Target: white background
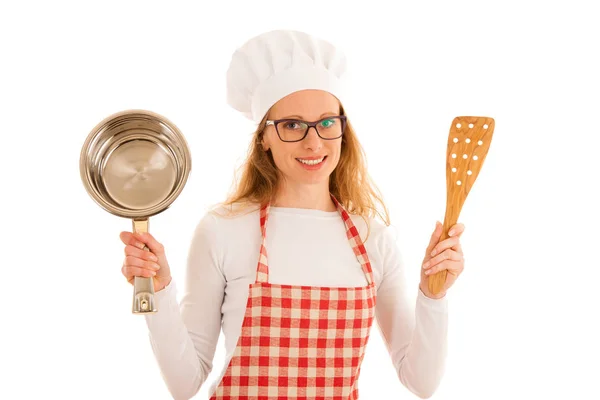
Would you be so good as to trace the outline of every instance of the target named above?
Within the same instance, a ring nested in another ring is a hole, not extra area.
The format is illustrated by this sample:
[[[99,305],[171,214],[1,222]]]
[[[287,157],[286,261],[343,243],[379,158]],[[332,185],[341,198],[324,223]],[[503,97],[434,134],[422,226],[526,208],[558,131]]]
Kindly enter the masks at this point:
[[[532,399],[555,395],[572,399],[598,399],[599,343],[598,179],[599,43],[600,26],[591,2],[394,2],[387,2],[306,1],[253,1],[243,2],[94,2],[3,2],[0,11],[0,184],[2,206],[0,276],[0,399],[166,399],[170,398],[153,357],[143,317],[131,315],[132,288],[120,274],[124,250],[118,232],[131,229],[131,224],[100,209],[86,193],[79,177],[79,152],[87,134],[101,120],[114,112],[134,108],[153,110],[174,121],[188,139],[193,158],[192,174],[181,196],[166,211],[150,220],[150,231],[166,246],[175,281],[182,283],[188,247],[194,227],[209,205],[223,200],[232,182],[234,169],[242,162],[254,125],[226,106],[224,75],[232,52],[252,35],[275,28],[302,29],[329,39],[346,50],[354,78],[351,117],[368,157],[370,172],[386,198],[412,283],[410,296],[415,296],[421,259],[436,219],[443,220],[445,204],[445,151],[450,122],[458,114],[495,117],[496,129],[487,159],[458,220],[467,226],[462,240],[467,268],[450,292],[450,327],[447,372],[433,399]],[[360,381],[361,399],[415,399],[398,381],[378,333],[371,337]],[[218,372],[224,355],[221,342],[214,362]],[[207,383],[196,398],[206,398]]]

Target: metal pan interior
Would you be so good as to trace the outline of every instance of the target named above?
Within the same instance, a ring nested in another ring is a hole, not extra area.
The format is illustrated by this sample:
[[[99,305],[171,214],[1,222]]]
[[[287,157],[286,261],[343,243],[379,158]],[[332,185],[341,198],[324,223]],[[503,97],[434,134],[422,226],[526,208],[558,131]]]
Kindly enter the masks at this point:
[[[118,113],[103,121],[90,133],[82,150],[80,165],[82,178],[87,191],[97,204],[113,214],[129,218],[152,216],[166,209],[180,193],[184,186],[191,167],[191,158],[184,138],[174,125],[159,115],[144,111]]]
[[[125,141],[114,148],[107,155],[104,160],[101,171],[102,182],[108,196],[121,207],[136,210],[142,210],[155,207],[168,198],[175,188],[177,181],[177,163],[169,149],[159,142],[142,138],[138,138]]]

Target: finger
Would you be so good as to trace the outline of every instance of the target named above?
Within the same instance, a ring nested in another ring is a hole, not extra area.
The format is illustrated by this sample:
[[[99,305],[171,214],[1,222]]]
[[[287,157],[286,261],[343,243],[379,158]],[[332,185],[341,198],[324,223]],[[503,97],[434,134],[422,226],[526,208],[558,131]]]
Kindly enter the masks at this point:
[[[139,248],[131,245],[127,245],[124,249],[124,252],[126,256],[131,256],[139,258],[145,260],[157,262],[158,261],[158,257],[151,252],[149,251],[142,250]]]
[[[132,232],[122,231],[119,235],[120,240],[126,245],[129,244],[132,237]]]
[[[122,242],[126,245],[129,245],[134,246],[140,249],[144,249],[144,243],[137,239],[136,238],[132,232],[131,232],[124,231],[120,233],[120,238]]]
[[[122,268],[122,273],[130,283],[133,280],[135,276],[142,277],[152,277],[156,275],[156,271],[151,271],[147,269],[138,267],[130,266],[125,266],[125,264]]]
[[[134,233],[134,238],[147,245],[151,252],[160,257],[164,252],[164,246],[159,242],[148,232],[142,233]]]
[[[455,247],[460,245],[459,238],[457,237],[452,237],[444,240],[436,244],[432,250],[429,254],[432,257],[442,252],[447,249],[454,249]]]
[[[446,260],[441,262],[427,270],[425,272],[426,275],[430,275],[435,274],[443,270],[446,270],[454,275],[458,276],[463,271],[464,267],[464,263],[461,261]]]
[[[442,262],[447,261],[462,261],[463,259],[462,255],[459,254],[453,250],[447,249],[438,255],[432,258],[423,264],[423,268],[427,270],[428,269],[433,267]]]
[[[434,230],[431,236],[430,241],[427,247],[426,251],[426,255],[427,255],[431,252],[434,247],[438,242],[442,232],[442,226],[440,222],[436,221],[435,229]]]
[[[460,237],[464,231],[465,227],[464,224],[460,223],[456,223],[458,224],[453,225],[448,232],[448,235],[451,237],[455,237],[453,236]]]
[[[149,269],[150,270],[158,271],[160,269],[160,265],[157,263],[152,261],[148,261],[132,256],[126,256],[125,259],[124,264],[125,266],[129,266]]]

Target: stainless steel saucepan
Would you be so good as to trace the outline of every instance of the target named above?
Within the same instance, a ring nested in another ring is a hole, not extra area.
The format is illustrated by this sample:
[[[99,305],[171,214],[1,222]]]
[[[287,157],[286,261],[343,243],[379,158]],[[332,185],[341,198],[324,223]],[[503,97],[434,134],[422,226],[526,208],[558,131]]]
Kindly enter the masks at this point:
[[[80,172],[83,183],[88,193],[96,203],[111,214],[125,218],[132,218],[133,232],[147,232],[150,217],[167,209],[181,192],[184,187],[191,169],[191,155],[185,138],[176,126],[164,117],[153,112],[142,110],[128,110],[113,114],[98,123],[87,136],[80,155]],[[137,315],[157,312],[154,302],[154,287],[152,278],[135,276],[134,281],[134,288],[132,312]]]

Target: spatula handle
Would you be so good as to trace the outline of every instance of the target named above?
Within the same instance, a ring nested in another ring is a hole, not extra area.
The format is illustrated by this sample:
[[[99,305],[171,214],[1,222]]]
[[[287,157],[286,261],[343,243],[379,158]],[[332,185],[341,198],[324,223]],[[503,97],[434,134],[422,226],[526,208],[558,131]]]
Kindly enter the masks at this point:
[[[154,301],[154,283],[152,277],[146,277],[134,276],[134,291],[133,298],[132,313],[137,314],[145,314],[157,312]],[[148,218],[143,219],[133,219],[133,232],[140,233],[148,232]],[[144,245],[144,251],[149,251],[148,247]]]
[[[447,277],[447,273],[446,269],[441,271],[428,277],[428,288],[431,293],[435,295],[439,294],[443,288]],[[448,233],[451,227],[456,224],[458,216],[460,210],[447,209],[447,210],[442,229],[442,233],[440,237],[439,242],[443,241],[449,237]]]

